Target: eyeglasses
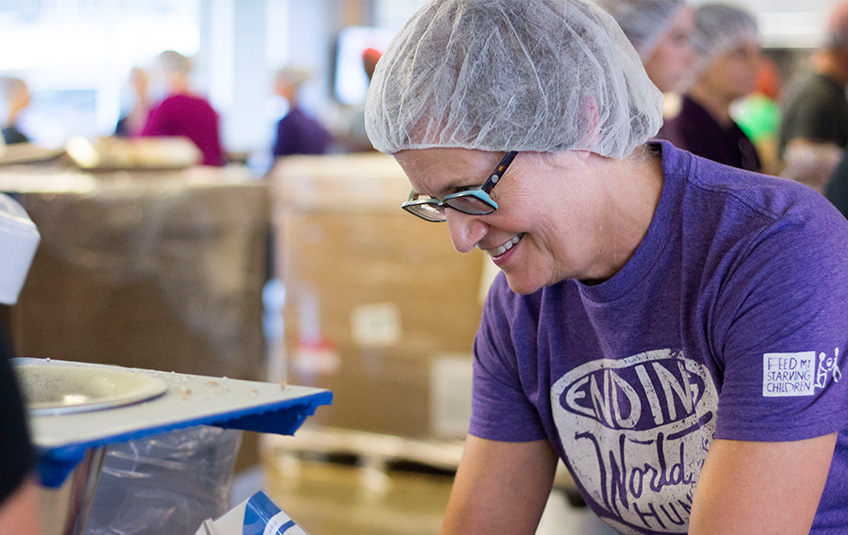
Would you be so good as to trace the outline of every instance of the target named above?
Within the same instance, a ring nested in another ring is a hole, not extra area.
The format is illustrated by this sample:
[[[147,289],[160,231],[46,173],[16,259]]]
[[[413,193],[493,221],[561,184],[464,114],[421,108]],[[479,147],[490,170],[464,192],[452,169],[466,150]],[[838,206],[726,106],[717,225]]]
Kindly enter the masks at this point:
[[[501,178],[517,154],[517,151],[510,151],[499,163],[486,180],[480,187],[467,190],[448,195],[441,201],[428,196],[423,196],[412,190],[406,202],[401,205],[403,209],[416,216],[431,222],[446,222],[446,208],[450,208],[469,215],[487,215],[498,209],[498,204],[488,195]]]

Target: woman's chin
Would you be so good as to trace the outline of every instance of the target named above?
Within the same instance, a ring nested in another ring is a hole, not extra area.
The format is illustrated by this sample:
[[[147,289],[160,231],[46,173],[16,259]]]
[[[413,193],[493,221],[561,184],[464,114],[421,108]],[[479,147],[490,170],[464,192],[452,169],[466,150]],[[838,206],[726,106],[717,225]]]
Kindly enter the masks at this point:
[[[536,277],[529,276],[526,274],[512,274],[505,272],[507,280],[511,290],[516,293],[522,295],[528,295],[537,291],[546,285]]]

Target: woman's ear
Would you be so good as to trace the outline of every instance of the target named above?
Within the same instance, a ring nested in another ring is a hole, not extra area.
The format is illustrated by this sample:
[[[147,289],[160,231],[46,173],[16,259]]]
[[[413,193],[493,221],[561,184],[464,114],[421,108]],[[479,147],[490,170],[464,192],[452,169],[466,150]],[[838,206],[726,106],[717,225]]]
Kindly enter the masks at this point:
[[[582,140],[575,148],[575,152],[581,152],[588,147],[594,147],[600,135],[600,113],[597,101],[594,97],[589,97],[583,110],[583,116],[586,126],[586,132]]]

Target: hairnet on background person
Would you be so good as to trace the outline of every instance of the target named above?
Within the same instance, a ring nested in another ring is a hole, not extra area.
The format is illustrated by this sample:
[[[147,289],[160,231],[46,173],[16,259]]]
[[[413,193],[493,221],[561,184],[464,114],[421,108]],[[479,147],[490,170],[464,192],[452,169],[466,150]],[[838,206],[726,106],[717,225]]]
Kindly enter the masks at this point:
[[[662,121],[662,95],[649,79],[633,47],[612,17],[592,2],[584,0],[431,0],[406,23],[379,61],[368,94],[366,106],[366,130],[375,149],[391,154],[406,149],[443,147],[501,151],[509,150],[546,152],[582,150],[621,159],[657,133]]]
[[[649,58],[663,37],[671,28],[679,11],[687,5],[684,0],[599,0],[596,2],[615,19],[643,61]]]
[[[712,59],[743,43],[750,41],[758,41],[758,29],[756,20],[752,14],[742,8],[728,4],[713,3],[698,6],[694,12],[694,28],[692,36],[693,45],[700,59],[701,66],[707,66]]]
[[[276,81],[298,88],[307,82],[311,76],[311,71],[306,68],[298,66],[288,66],[279,69],[276,73]]]

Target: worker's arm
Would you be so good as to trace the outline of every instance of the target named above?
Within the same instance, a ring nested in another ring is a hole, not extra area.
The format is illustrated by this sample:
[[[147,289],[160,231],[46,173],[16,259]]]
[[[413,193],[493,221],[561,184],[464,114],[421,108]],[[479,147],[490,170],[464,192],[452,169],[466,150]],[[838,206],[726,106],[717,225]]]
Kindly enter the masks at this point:
[[[723,440],[713,440],[699,478],[691,513],[689,535],[721,534],[726,535],[747,535],[755,533],[774,535],[800,535],[809,533],[827,477],[836,441],[836,433],[806,440],[787,442],[754,442]]]
[[[843,149],[833,143],[816,141],[804,138],[794,138],[786,144],[783,157],[784,163],[780,176],[803,183],[822,193],[828,185],[833,171],[843,155]]]
[[[535,532],[551,490],[557,459],[555,452],[547,440],[516,443],[494,441],[468,436],[451,495],[441,535],[493,534],[531,535]]]
[[[37,513],[37,484],[33,479],[28,479],[11,495],[0,505],[0,533],[4,534],[27,535],[40,535],[41,531]]]

